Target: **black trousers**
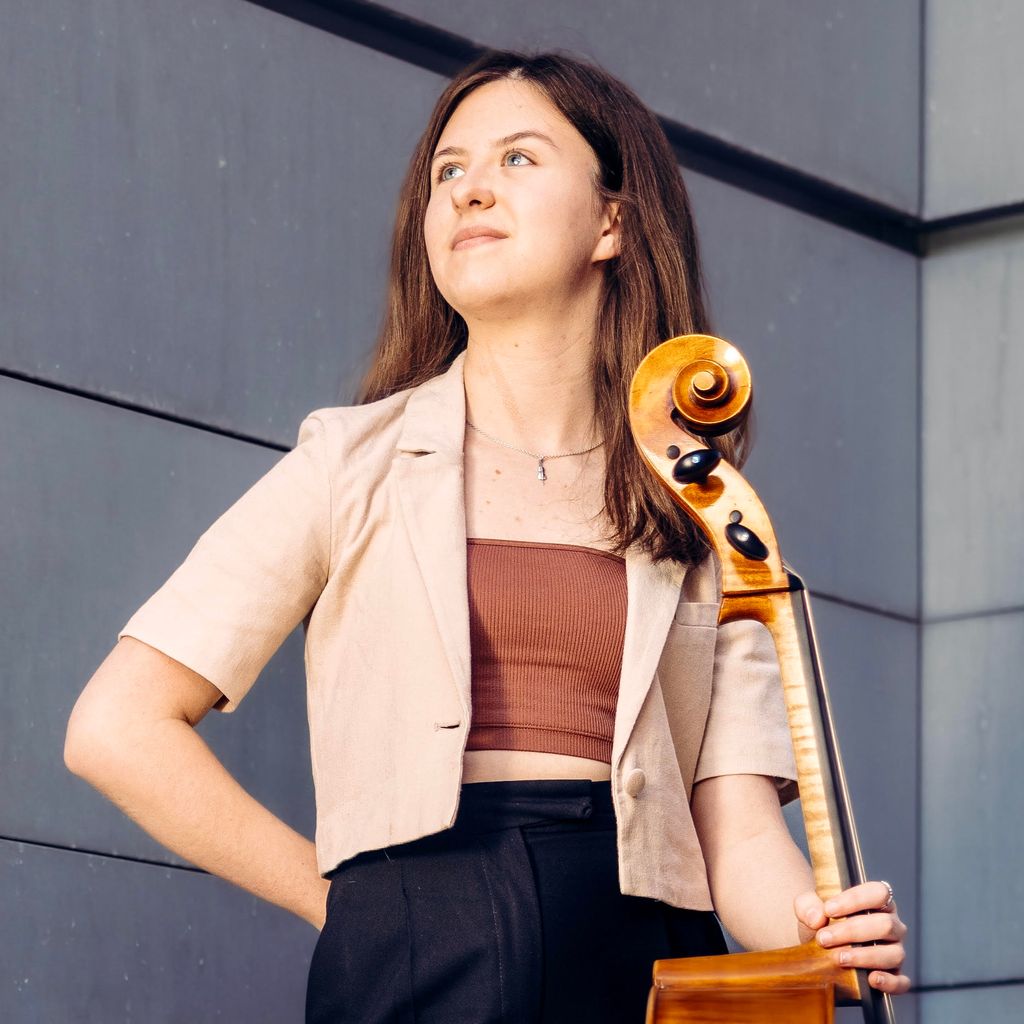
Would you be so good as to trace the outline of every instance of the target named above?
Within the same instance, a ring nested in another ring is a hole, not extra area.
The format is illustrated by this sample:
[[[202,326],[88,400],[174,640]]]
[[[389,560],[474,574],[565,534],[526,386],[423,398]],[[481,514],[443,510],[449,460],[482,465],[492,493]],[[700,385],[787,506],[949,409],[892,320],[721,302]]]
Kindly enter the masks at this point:
[[[676,908],[657,900],[621,894],[618,883],[615,820],[609,783],[584,780],[533,780],[464,784],[454,827],[405,844],[359,854],[331,874],[326,921],[309,966],[305,1024],[612,1024],[643,1024],[654,959],[727,952],[715,914]]]

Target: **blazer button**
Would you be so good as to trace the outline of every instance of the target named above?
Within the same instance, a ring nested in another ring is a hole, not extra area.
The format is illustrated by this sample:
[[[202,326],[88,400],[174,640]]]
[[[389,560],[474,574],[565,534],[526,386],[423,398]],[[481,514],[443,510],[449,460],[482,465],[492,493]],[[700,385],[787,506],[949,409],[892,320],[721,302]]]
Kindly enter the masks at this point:
[[[635,798],[639,796],[646,783],[646,776],[644,771],[640,769],[632,769],[626,778],[625,783],[625,789],[628,795]]]

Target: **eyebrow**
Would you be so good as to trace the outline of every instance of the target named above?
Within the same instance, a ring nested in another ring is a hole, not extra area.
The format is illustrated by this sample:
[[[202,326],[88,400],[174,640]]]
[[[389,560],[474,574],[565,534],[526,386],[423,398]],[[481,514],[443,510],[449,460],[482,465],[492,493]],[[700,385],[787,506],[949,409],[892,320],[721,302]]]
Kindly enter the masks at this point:
[[[557,151],[558,147],[551,138],[543,133],[532,130],[524,130],[505,136],[494,141],[493,148],[503,148],[521,140],[525,138],[535,138],[546,143]],[[444,156],[464,156],[466,151],[459,147],[449,146],[436,152],[432,158],[431,163]]]

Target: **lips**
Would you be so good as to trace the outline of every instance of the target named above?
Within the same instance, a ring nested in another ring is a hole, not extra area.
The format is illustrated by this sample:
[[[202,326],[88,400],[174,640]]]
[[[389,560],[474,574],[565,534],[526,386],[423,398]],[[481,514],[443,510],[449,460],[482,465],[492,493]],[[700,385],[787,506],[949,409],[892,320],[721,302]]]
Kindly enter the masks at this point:
[[[507,234],[496,229],[481,225],[464,228],[456,233],[452,241],[452,249],[467,248],[477,245],[484,244],[488,240],[494,240],[506,238]]]

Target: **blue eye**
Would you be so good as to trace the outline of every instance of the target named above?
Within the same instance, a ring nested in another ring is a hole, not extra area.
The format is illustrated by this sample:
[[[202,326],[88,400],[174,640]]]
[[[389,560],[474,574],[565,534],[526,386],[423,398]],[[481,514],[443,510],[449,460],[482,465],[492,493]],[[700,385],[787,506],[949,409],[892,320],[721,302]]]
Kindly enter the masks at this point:
[[[523,166],[526,164],[531,162],[526,155],[518,151],[513,151],[506,154],[506,161],[512,161],[513,158],[519,158],[524,162],[522,163],[517,162],[512,164],[512,166]]]
[[[445,164],[440,169],[438,173],[438,181],[445,181],[452,180],[453,176],[448,174],[449,171],[457,171],[461,170],[456,164]]]

